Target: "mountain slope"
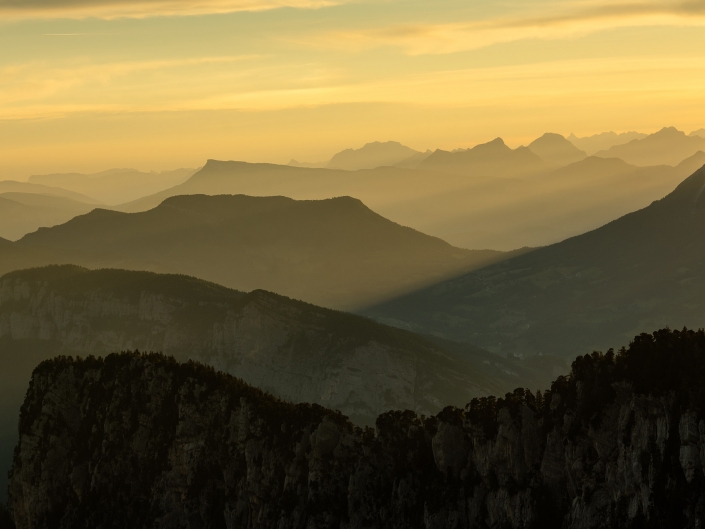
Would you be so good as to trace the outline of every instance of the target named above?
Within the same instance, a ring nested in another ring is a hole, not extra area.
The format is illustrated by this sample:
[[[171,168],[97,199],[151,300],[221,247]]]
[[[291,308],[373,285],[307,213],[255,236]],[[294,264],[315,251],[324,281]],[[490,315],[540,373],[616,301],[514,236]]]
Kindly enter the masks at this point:
[[[421,163],[434,152],[430,150],[423,152],[419,152],[394,164],[396,168],[397,167],[402,168],[414,169],[418,168]]]
[[[641,169],[616,160],[592,158],[566,167],[564,171],[551,169],[525,178],[498,178],[446,173],[428,170],[387,167],[353,172],[327,169],[309,169],[267,164],[254,164],[211,160],[187,182],[164,192],[114,209],[131,212],[144,211],[155,207],[169,196],[189,194],[245,194],[257,196],[283,195],[299,200],[321,199],[344,195],[357,197],[374,211],[393,221],[440,238],[458,247],[509,250],[524,246],[547,245],[600,226],[628,212],[645,206],[664,195],[701,165],[697,154],[679,167],[661,166]],[[561,181],[553,177],[560,174]]]
[[[155,193],[182,183],[192,176],[198,170],[194,169],[180,169],[158,173],[149,173],[138,171],[134,169],[114,169],[92,174],[81,174],[75,173],[36,175],[30,177],[28,182],[42,185],[59,187],[96,198],[106,204],[119,204],[138,199]]]
[[[507,360],[475,348],[436,342],[408,332],[380,325],[361,317],[325,309],[262,291],[246,294],[189,277],[117,270],[90,271],[74,266],[53,266],[10,273],[0,278],[0,502],[16,438],[17,416],[33,368],[41,361],[57,355],[103,355],[127,349],[163,351],[181,360],[196,359],[239,377],[256,386],[296,402],[314,402],[344,411],[360,424],[371,424],[377,415],[389,409],[413,409],[420,413],[435,413],[448,404],[460,405],[475,396],[508,391],[520,383],[542,388],[561,364],[538,365]]]
[[[671,127],[666,127],[657,132],[642,139],[634,140],[626,144],[615,146],[597,153],[596,156],[603,157],[615,157],[637,166],[670,165],[675,166],[685,159],[692,156],[700,150],[705,150],[705,138],[698,136],[688,136],[683,132]]]
[[[357,200],[347,197],[318,201],[297,201],[282,197],[214,196],[191,195],[170,198],[151,211],[131,214],[97,209],[62,225],[27,235],[17,243],[21,246],[34,246],[98,253],[109,253],[128,259],[139,259],[167,266],[176,271],[242,290],[265,289],[325,306],[340,308],[354,308],[449,277],[505,257],[501,252],[464,250],[453,247],[441,240],[398,225],[374,213]]]
[[[614,146],[625,144],[633,140],[645,138],[647,134],[635,132],[617,133],[611,131],[584,137],[578,137],[574,134],[570,134],[567,139],[579,149],[585,151],[590,157],[600,151],[609,149]]]
[[[666,197],[593,231],[514,258],[370,309],[367,313],[382,321],[469,342],[494,352],[525,354],[550,354],[569,356],[606,348],[612,343],[625,343],[631,336],[652,328],[667,326],[679,328],[685,325],[697,328],[705,325],[705,211],[705,167],[684,181]]]
[[[586,153],[576,147],[561,135],[553,133],[547,133],[529,144],[528,148],[543,160],[558,166],[563,166],[583,160],[587,157]]]
[[[113,209],[128,212],[145,211],[155,207],[171,196],[191,194],[243,194],[257,196],[281,195],[296,199],[314,200],[345,196],[355,196],[375,209],[384,204],[412,196],[422,197],[432,188],[462,185],[457,177],[444,173],[389,167],[382,167],[354,172],[336,169],[296,167],[262,163],[254,164],[244,162],[208,160],[204,167],[183,184],[139,200],[119,206]]]
[[[76,216],[84,214],[93,209],[94,205],[84,203],[60,196],[29,193],[7,192],[9,193],[0,193],[0,236],[8,239],[15,240],[30,232],[36,231],[40,227],[48,227],[63,223]]]
[[[14,181],[10,180],[0,181],[0,193],[12,193],[37,194],[67,198],[82,203],[96,205],[101,203],[99,201],[91,197],[69,190],[57,187],[25,182]]]
[[[460,404],[471,397],[509,389],[499,370],[490,376],[470,354],[454,354],[416,334],[378,324],[362,317],[325,309],[264,291],[255,291],[247,294],[190,277],[107,269],[93,271],[73,266],[54,266],[14,272],[0,278],[0,339],[16,348],[38,341],[45,344],[47,358],[56,354],[101,354],[128,349],[163,351],[180,359],[197,359],[240,377],[251,384],[295,402],[315,402],[340,410],[366,423],[387,409],[415,409],[422,413],[435,413],[450,403]],[[484,360],[490,353],[476,352]]]
[[[111,267],[132,270],[139,270],[170,273],[175,271],[171,267],[138,258],[132,259],[117,255],[110,252],[95,252],[27,245],[23,245],[0,238],[0,276],[12,271],[58,264],[74,264],[93,269]]]
[[[391,204],[382,210],[388,218],[399,219],[415,218],[414,227],[425,233],[442,234],[443,239],[459,247],[493,248],[503,250],[527,246],[532,247],[545,246],[591,230],[628,213],[646,206],[669,192],[684,179],[705,163],[705,155],[697,154],[675,168],[668,166],[638,168],[621,160],[592,157],[546,173],[535,175],[528,179],[496,179],[474,182],[451,191],[435,193],[421,198]]]
[[[371,169],[382,166],[392,166],[421,153],[415,150],[405,146],[398,142],[390,141],[386,142],[375,142],[369,143],[358,149],[347,149],[338,153],[331,158],[327,165],[328,168],[353,171],[363,169]]]
[[[437,150],[420,163],[419,168],[429,170],[446,172],[474,177],[482,176],[503,177],[512,177],[530,175],[547,169],[547,163],[526,147],[520,147],[514,150],[507,146],[500,137],[490,142],[478,145],[470,149],[454,152]]]
[[[38,365],[22,408],[21,435],[11,476],[9,507],[18,529],[49,527],[92,529],[98,527],[376,528],[631,529],[636,527],[698,529],[705,518],[702,454],[705,450],[703,393],[705,333],[661,331],[640,337],[623,353],[576,358],[570,378],[559,378],[545,394],[519,389],[499,399],[475,399],[463,409],[449,407],[434,417],[420,417],[411,411],[385,413],[376,420],[376,431],[356,428],[343,416],[325,408],[281,402],[236,379],[197,364],[180,364],[166,356],[131,353],[88,359],[59,358]]]

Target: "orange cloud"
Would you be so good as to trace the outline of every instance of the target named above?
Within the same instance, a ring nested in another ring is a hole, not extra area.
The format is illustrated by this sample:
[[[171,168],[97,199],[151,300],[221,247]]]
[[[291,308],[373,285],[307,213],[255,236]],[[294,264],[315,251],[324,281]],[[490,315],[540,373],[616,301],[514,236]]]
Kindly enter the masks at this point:
[[[551,40],[580,37],[604,30],[627,27],[666,26],[676,27],[695,26],[705,26],[705,2],[699,1],[677,3],[649,2],[610,4],[601,2],[562,3],[562,12],[555,8],[550,15],[530,15],[519,18],[501,17],[461,22],[427,24],[423,23],[399,24],[369,29],[330,32],[305,39],[308,44],[350,51],[357,51],[383,46],[395,46],[403,49],[410,55],[437,54],[451,53],[482,48],[496,44],[529,39],[542,39]]]
[[[144,18],[156,16],[182,16],[224,13],[242,11],[262,11],[287,7],[307,9],[320,8],[338,4],[337,0],[169,0],[153,0],[145,2],[134,0],[61,0],[57,1],[45,0],[18,1],[14,0],[0,0],[0,17],[20,19],[33,18],[75,18],[79,19],[92,17],[105,19],[124,18]]]

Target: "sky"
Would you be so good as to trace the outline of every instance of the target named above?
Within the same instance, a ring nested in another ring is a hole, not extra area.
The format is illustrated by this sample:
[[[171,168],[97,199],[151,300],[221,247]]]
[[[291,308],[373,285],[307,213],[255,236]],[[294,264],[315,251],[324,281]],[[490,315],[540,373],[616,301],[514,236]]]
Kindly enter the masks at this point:
[[[127,0],[0,0],[0,179],[22,179],[36,173],[104,170],[113,167],[135,167],[146,171],[201,166],[209,158],[286,163],[291,159],[313,162],[325,160],[337,151],[372,141],[396,140],[419,150],[469,147],[501,136],[511,146],[526,144],[547,131],[583,136],[610,130],[652,132],[669,125],[687,132],[705,127],[705,1],[537,0],[504,1],[480,0],[155,0],[149,3]]]

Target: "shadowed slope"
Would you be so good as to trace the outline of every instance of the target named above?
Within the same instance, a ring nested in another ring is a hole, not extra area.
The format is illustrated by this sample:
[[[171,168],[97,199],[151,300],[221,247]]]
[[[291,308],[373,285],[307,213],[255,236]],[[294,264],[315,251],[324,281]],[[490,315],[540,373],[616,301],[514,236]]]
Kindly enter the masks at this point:
[[[663,166],[638,169],[619,160],[586,160],[566,167],[560,180],[551,176],[563,169],[547,171],[524,178],[500,178],[471,174],[388,167],[353,172],[327,169],[308,169],[268,164],[210,161],[186,183],[156,195],[115,208],[129,212],[150,210],[170,196],[184,194],[245,194],[257,196],[281,195],[296,199],[320,199],[346,195],[358,198],[374,211],[395,222],[441,238],[458,247],[509,250],[524,246],[546,245],[597,227],[623,214],[645,206],[666,193],[697,168]],[[631,171],[633,175],[620,177]]]
[[[82,215],[93,209],[94,205],[83,203],[64,197],[34,193],[9,192],[0,194],[0,236],[10,239],[15,240],[30,232],[34,231],[40,227],[48,227],[63,223],[78,215]]]
[[[590,157],[565,167],[526,179],[495,179],[477,182],[455,190],[390,205],[384,210],[388,218],[405,218],[415,216],[417,226],[425,233],[442,233],[444,239],[456,246],[505,249],[517,248],[523,245],[533,247],[549,245],[596,228],[614,219],[645,206],[668,193],[686,177],[705,163],[705,155],[698,153],[677,167],[664,166],[639,168],[621,160]]]
[[[132,214],[98,210],[51,229],[42,229],[19,240],[21,246],[35,245],[60,249],[110,253],[128,259],[139,259],[161,264],[174,270],[245,291],[261,288],[330,307],[352,308],[474,269],[506,256],[500,252],[463,250],[453,247],[441,240],[391,222],[373,212],[358,200],[346,197],[320,201],[296,201],[282,197],[214,196],[191,195],[170,198],[153,210]]]
[[[570,377],[561,377],[543,394],[519,388],[501,398],[474,399],[463,409],[448,407],[434,417],[420,417],[411,411],[385,413],[376,419],[376,430],[355,428],[346,417],[319,406],[282,402],[238,380],[197,363],[180,364],[165,355],[132,353],[80,359],[63,357],[44,362],[35,369],[19,423],[22,440],[15,453],[10,486],[10,510],[18,529],[53,527],[79,529],[138,527],[261,528],[568,529],[701,528],[705,513],[702,463],[705,402],[705,333],[661,331],[636,337],[627,350],[576,358]]]
[[[457,354],[408,331],[388,327],[359,316],[326,309],[260,290],[247,294],[186,276],[106,269],[93,271],[73,266],[54,266],[10,273],[0,278],[0,337],[15,348],[38,340],[45,343],[46,357],[56,354],[101,354],[127,349],[162,351],[181,359],[196,358],[233,374],[257,386],[294,401],[322,403],[368,422],[386,409],[416,408],[425,413],[436,412],[449,403],[461,403],[470,397],[508,389],[510,385],[499,371],[493,376],[483,372],[479,359],[492,355],[478,350]]]
[[[705,323],[705,200],[705,171],[704,167],[681,183],[671,194],[641,210],[627,215],[596,230],[486,268],[373,308],[367,313],[380,319],[425,332],[434,332],[456,340],[465,340],[495,352],[532,354],[547,353],[570,356],[624,342],[631,336],[648,329],[667,325],[679,328],[683,326],[702,327]]]
[[[89,271],[75,266],[55,266],[10,273],[0,278],[0,502],[16,438],[18,412],[34,365],[57,354],[100,355],[127,349],[163,351],[181,360],[196,359],[237,376],[254,385],[295,402],[313,402],[342,410],[360,424],[372,424],[376,415],[390,409],[413,409],[420,413],[435,413],[448,404],[461,405],[472,397],[507,391],[521,383],[540,388],[550,380],[551,371],[503,359],[479,349],[432,341],[409,332],[385,326],[359,316],[328,310],[260,290],[246,294],[190,277],[118,270]]]

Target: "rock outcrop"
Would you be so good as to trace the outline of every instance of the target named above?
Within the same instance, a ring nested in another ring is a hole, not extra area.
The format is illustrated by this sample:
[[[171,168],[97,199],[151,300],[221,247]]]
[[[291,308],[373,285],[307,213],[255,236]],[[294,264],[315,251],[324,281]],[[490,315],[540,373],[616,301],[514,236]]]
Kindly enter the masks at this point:
[[[418,335],[384,326],[361,317],[325,309],[260,290],[246,294],[192,278],[121,270],[90,270],[68,266],[15,272],[0,278],[0,338],[16,343],[38,339],[46,344],[47,358],[56,355],[104,355],[125,350],[159,351],[183,361],[194,359],[241,378],[246,382],[294,402],[314,402],[341,411],[361,424],[372,424],[379,414],[392,409],[410,409],[423,414],[436,413],[449,404],[461,405],[474,397],[508,389],[505,382],[481,372],[482,362],[446,352]]]
[[[120,527],[189,528],[387,528],[398,527],[451,528],[553,528],[701,527],[705,519],[705,426],[702,403],[702,367],[705,333],[663,331],[638,337],[628,351],[579,357],[570,377],[560,377],[545,394],[518,390],[502,399],[476,398],[463,410],[449,407],[430,419],[408,412],[389,412],[378,417],[375,430],[355,427],[342,415],[314,405],[284,403],[233,378],[197,364],[181,364],[160,355],[127,354],[81,360],[61,357],[38,366],[22,410],[19,442],[11,475],[9,507],[18,529]]]

